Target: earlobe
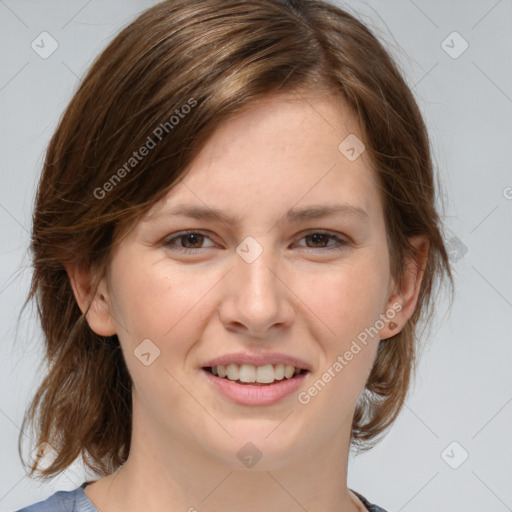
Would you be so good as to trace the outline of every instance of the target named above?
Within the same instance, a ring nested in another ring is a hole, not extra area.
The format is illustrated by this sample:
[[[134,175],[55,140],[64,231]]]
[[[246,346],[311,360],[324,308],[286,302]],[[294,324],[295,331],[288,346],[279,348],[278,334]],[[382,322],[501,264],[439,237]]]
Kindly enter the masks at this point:
[[[386,314],[388,321],[380,333],[380,339],[386,339],[396,335],[402,330],[404,326],[414,313],[419,297],[422,281],[428,258],[428,239],[424,236],[420,236],[409,239],[415,250],[415,254],[406,258],[402,281],[399,285],[396,285],[387,305]],[[393,312],[392,320],[388,312]]]
[[[80,309],[85,316],[90,328],[97,334],[103,336],[111,336],[117,333],[116,326],[111,313],[111,306],[105,280],[106,279],[102,279],[96,288],[93,287],[93,274],[92,270],[80,265],[76,264],[71,266],[67,266],[66,269],[75,298]]]

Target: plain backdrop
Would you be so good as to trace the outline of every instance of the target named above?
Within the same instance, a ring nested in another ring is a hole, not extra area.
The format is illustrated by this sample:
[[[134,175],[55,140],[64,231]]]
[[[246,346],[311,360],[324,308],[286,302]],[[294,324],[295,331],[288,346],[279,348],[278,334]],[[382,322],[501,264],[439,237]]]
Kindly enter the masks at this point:
[[[338,4],[355,13],[374,30],[397,58],[419,102],[431,134],[437,171],[442,181],[447,242],[455,269],[456,295],[451,313],[445,297],[439,297],[439,311],[422,357],[417,380],[400,415],[384,440],[369,452],[350,459],[349,486],[391,512],[447,511],[453,510],[497,512],[512,510],[512,383],[511,379],[512,347],[512,243],[511,230],[512,196],[511,149],[512,137],[512,0],[449,1],[396,0],[378,2],[350,1]],[[45,498],[57,490],[71,490],[85,481],[79,464],[45,485],[27,477],[18,457],[17,444],[22,417],[41,377],[42,342],[35,315],[25,315],[18,326],[17,317],[27,292],[31,273],[28,246],[34,194],[46,147],[60,117],[88,66],[119,30],[144,9],[156,3],[150,0],[45,0],[0,0],[0,123],[1,165],[0,210],[1,235],[0,270],[1,393],[0,412],[0,512],[12,511]],[[41,55],[41,36],[47,53],[58,45],[50,56]]]

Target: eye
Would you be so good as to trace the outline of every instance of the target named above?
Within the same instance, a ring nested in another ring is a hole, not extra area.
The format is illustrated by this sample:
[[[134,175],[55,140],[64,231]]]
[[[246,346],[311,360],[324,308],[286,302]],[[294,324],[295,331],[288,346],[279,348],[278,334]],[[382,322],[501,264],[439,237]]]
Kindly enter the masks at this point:
[[[310,239],[314,245],[312,246],[306,246],[307,248],[314,249],[324,249],[324,248],[329,250],[342,248],[343,246],[348,245],[348,241],[332,233],[321,231],[313,231],[304,235],[301,239]],[[324,245],[331,239],[335,241],[335,243],[330,245]]]
[[[186,231],[177,234],[171,237],[164,240],[163,244],[167,247],[169,247],[174,250],[175,249],[179,251],[186,252],[195,252],[203,247],[188,247],[191,246],[200,246],[205,238],[209,238],[207,235],[198,231]],[[181,245],[177,245],[173,242],[177,240],[184,243],[185,246]]]

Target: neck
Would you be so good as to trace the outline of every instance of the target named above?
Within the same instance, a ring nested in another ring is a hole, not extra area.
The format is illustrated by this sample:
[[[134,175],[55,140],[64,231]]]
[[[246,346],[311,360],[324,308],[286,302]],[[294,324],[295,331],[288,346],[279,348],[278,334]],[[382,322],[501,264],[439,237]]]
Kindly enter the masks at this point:
[[[302,512],[355,512],[359,510],[347,488],[347,466],[349,446],[349,435],[340,436],[327,442],[323,439],[310,450],[298,449],[287,457],[272,458],[272,447],[268,446],[269,457],[265,458],[264,447],[261,459],[251,467],[244,468],[237,459],[231,463],[199,449],[196,444],[176,441],[175,436],[164,435],[148,428],[133,428],[129,459],[117,472],[88,486],[85,493],[101,512],[163,511],[212,512],[220,510],[235,510],[239,512],[280,512],[284,510]],[[234,442],[235,453],[246,443]]]

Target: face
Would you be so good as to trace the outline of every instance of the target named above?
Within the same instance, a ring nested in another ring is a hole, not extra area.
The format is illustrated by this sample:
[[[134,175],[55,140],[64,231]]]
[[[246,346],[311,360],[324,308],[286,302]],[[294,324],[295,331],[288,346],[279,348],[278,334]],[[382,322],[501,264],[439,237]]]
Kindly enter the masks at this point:
[[[118,335],[133,383],[134,435],[187,446],[195,453],[232,467],[242,467],[239,450],[251,441],[264,456],[259,468],[275,468],[347,442],[356,403],[371,370],[380,338],[389,337],[388,321],[399,316],[390,270],[382,202],[373,169],[364,152],[354,160],[351,152],[337,148],[350,133],[363,138],[351,113],[331,96],[274,96],[219,127],[180,182],[155,206],[113,250],[108,276],[102,284],[108,315],[91,312],[87,319],[95,332]],[[231,377],[251,380],[255,375],[275,383],[234,383],[203,368],[210,367],[218,374],[232,361]],[[225,217],[177,214],[177,209],[218,211]],[[278,363],[303,370],[293,378],[282,377]],[[334,211],[320,215],[322,208]]]

